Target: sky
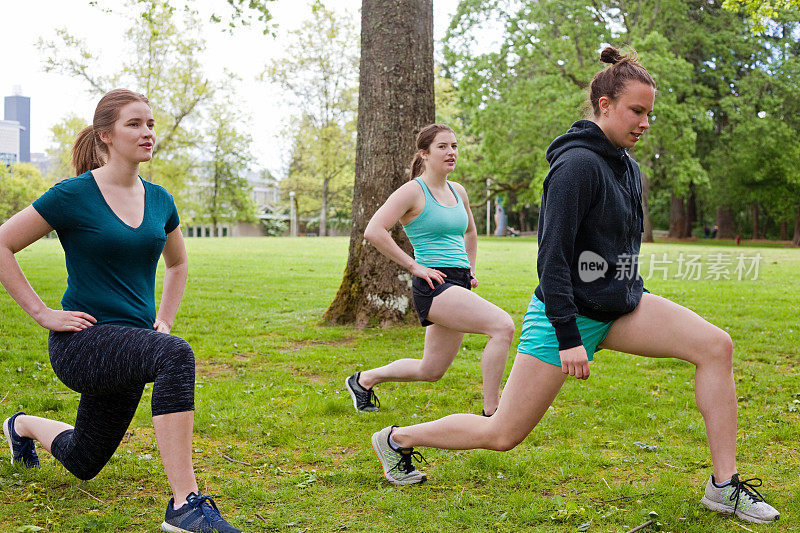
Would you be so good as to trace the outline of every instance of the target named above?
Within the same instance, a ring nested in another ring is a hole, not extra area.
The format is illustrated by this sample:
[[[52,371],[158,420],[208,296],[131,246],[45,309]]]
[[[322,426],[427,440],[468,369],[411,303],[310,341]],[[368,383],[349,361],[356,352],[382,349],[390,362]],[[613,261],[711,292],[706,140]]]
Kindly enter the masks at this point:
[[[57,28],[65,28],[73,35],[84,40],[100,57],[100,70],[106,73],[114,72],[114,63],[124,52],[124,33],[132,22],[116,14],[109,14],[85,0],[3,0],[0,4],[0,20],[4,21],[0,35],[0,48],[3,58],[0,73],[0,96],[13,95],[15,86],[20,86],[22,95],[31,97],[31,152],[44,152],[50,143],[51,127],[71,112],[83,117],[89,125],[98,98],[86,92],[85,85],[75,78],[43,71],[43,56],[36,46],[39,39],[54,40]],[[277,86],[255,80],[269,60],[281,56],[280,39],[281,32],[297,28],[310,14],[310,0],[277,0],[269,4],[277,30],[277,38],[266,37],[257,29],[238,29],[232,36],[209,24],[204,33],[207,43],[203,58],[206,71],[211,79],[220,77],[225,66],[242,78],[237,94],[250,118],[248,129],[253,138],[253,152],[256,158],[256,169],[265,168],[280,178],[285,174],[289,148],[282,130],[293,111]],[[434,0],[434,40],[441,41],[458,4],[458,0]],[[325,4],[339,13],[348,13],[355,18],[361,3],[357,0],[327,0]],[[201,13],[210,12],[213,5],[225,4],[224,0],[195,0],[194,4]],[[115,1],[105,5],[121,4]]]

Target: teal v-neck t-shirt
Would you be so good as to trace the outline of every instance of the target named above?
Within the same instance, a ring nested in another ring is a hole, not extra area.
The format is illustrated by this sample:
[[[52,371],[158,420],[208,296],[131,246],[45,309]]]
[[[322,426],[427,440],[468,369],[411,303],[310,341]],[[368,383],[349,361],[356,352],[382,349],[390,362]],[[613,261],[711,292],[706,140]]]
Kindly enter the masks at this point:
[[[122,221],[106,202],[90,170],[76,177],[64,180],[52,187],[33,203],[33,207],[57,233],[65,253],[68,276],[67,289],[61,300],[63,310],[86,312],[95,317],[99,324],[111,324],[151,329],[156,318],[155,298],[155,278],[158,261],[165,245],[168,234],[179,226],[179,218],[173,197],[163,188],[155,184],[142,180],[145,191],[145,206],[143,220],[139,227],[133,228]]]

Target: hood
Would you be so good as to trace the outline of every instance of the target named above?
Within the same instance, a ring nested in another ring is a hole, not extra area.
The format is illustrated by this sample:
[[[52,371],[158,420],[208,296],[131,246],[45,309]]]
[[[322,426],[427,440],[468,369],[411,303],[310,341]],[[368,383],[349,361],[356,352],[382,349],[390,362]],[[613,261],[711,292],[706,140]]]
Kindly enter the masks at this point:
[[[628,152],[624,149],[615,147],[609,140],[597,124],[588,120],[581,120],[574,123],[566,133],[556,138],[547,149],[546,156],[548,163],[552,166],[559,157],[572,148],[586,148],[596,153],[608,161],[616,174],[625,172],[627,167],[625,159]]]

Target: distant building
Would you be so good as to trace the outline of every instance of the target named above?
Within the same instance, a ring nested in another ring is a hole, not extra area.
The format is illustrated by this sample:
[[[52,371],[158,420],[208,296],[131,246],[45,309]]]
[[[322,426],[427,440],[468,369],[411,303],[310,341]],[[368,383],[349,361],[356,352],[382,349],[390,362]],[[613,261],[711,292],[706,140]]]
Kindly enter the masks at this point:
[[[4,119],[7,121],[15,121],[19,123],[20,128],[17,133],[19,137],[18,161],[23,162],[30,162],[31,158],[30,151],[30,98],[21,95],[21,86],[14,86],[14,95],[4,97]]]
[[[288,220],[286,215],[276,213],[280,199],[280,192],[276,181],[269,173],[254,172],[247,172],[248,183],[251,189],[251,196],[256,206],[255,215],[260,221],[256,223],[243,222],[219,223],[216,228],[210,223],[202,223],[198,222],[189,224],[184,228],[184,234],[188,237],[217,237],[240,236],[263,236],[265,232],[260,220]],[[196,182],[189,185],[189,199],[194,202],[199,202],[203,190],[211,186],[207,182]]]
[[[46,177],[50,171],[53,166],[53,162],[51,158],[45,153],[30,153],[30,162],[38,168],[42,175],[42,176]]]
[[[20,161],[20,130],[21,126],[19,122],[8,120],[0,120],[0,161],[7,166],[12,165]]]

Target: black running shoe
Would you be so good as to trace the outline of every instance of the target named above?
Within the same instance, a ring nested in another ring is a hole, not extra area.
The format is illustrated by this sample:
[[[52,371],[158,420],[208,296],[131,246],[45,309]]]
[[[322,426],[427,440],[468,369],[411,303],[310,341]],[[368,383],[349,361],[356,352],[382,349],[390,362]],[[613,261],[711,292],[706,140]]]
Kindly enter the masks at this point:
[[[165,515],[165,519],[161,526],[161,530],[172,533],[242,533],[241,529],[236,528],[230,524],[221,516],[212,496],[202,495],[198,490],[198,494],[190,493],[187,497],[187,503],[178,509],[173,508],[173,498],[169,500]]]
[[[360,372],[357,372],[346,379],[345,386],[352,398],[354,407],[356,411],[367,412],[374,412],[379,411],[380,403],[375,394],[373,388],[365,389],[358,383]]]
[[[23,412],[18,412],[5,420],[3,424],[3,430],[10,448],[12,456],[12,463],[21,462],[28,468],[34,468],[39,466],[39,461],[38,456],[35,450],[35,444],[33,439],[26,437],[21,437],[14,429],[16,419],[19,415],[23,415]]]

